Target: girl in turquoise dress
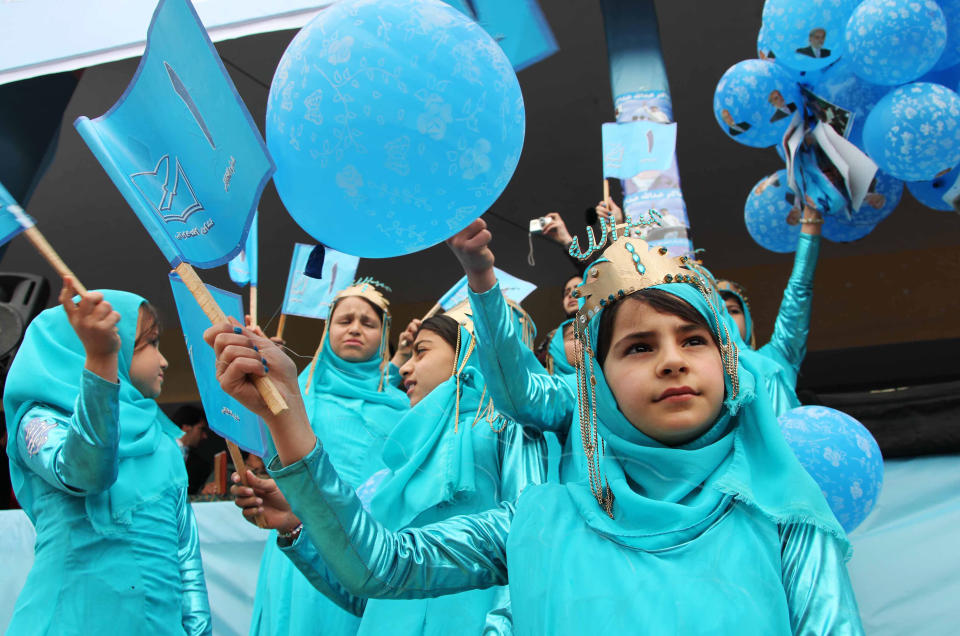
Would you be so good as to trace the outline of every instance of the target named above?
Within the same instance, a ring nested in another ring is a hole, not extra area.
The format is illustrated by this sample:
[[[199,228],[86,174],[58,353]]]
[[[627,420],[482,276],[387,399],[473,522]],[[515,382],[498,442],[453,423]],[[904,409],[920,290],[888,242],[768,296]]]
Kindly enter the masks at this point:
[[[158,350],[159,329],[154,309],[141,297],[121,291],[88,292],[74,304],[75,289],[68,278],[59,297],[62,306],[45,310],[29,325],[5,383],[4,404],[9,429],[8,454],[16,496],[37,530],[34,564],[19,597],[6,634],[210,634],[211,624],[195,519],[187,497],[187,476],[180,451],[164,427],[167,421],[156,404],[167,363]]]
[[[528,483],[542,483],[544,470],[540,437],[526,437],[521,426],[500,417],[492,408],[476,363],[475,346],[466,313],[458,315],[463,325],[446,315],[426,319],[412,335],[412,356],[399,370],[412,408],[398,420],[382,448],[382,459],[386,469],[359,488],[373,516],[394,531],[493,508],[504,500],[514,501]],[[270,526],[281,529],[278,542],[269,542],[269,549],[284,553],[306,574],[316,588],[358,619],[358,634],[437,635],[459,633],[502,632],[509,624],[509,598],[506,587],[467,591],[445,597],[408,600],[363,599],[344,592],[317,575],[318,551],[299,530],[299,519],[282,506],[282,510],[259,508],[258,500],[281,499],[271,481],[252,479],[248,473],[251,488],[235,486],[236,501],[248,518],[261,511]],[[333,426],[325,410],[312,421],[326,420],[328,428]]]
[[[580,429],[589,473],[580,481],[529,487],[518,500],[483,513],[464,515],[422,527],[392,531],[364,512],[352,490],[343,486],[297,406],[273,417],[255,391],[250,377],[266,373],[252,344],[270,347],[263,339],[218,324],[205,335],[218,354],[220,386],[265,417],[279,451],[268,467],[303,524],[303,531],[320,558],[313,560],[317,577],[347,594],[379,598],[418,598],[509,584],[514,631],[519,634],[645,633],[654,634],[863,634],[845,564],[850,544],[817,488],[782,439],[769,403],[750,364],[738,359],[737,348],[716,309],[721,299],[694,269],[635,238],[619,236],[587,270],[577,317],[578,358],[576,428]],[[479,220],[451,240],[475,292],[489,291],[495,284],[488,234]],[[276,348],[265,351],[272,377],[293,399],[293,366]]]
[[[315,433],[323,440],[340,476],[355,488],[386,467],[382,458],[383,447],[392,428],[408,409],[408,400],[402,391],[386,382],[384,370],[390,323],[389,302],[371,281],[364,281],[347,288],[337,295],[329,313],[328,325],[313,361],[298,377],[308,418]],[[276,636],[311,633],[321,628],[327,636],[352,636],[360,626],[360,618],[329,601],[278,550],[274,531],[262,555],[250,631],[251,636]]]

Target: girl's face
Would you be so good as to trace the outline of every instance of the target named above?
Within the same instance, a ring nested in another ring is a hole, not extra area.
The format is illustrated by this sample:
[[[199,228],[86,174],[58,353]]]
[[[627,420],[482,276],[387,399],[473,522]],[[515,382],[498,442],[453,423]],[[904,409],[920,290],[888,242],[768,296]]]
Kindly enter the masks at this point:
[[[455,352],[453,347],[437,333],[428,329],[421,329],[414,342],[412,356],[400,369],[400,373],[403,378],[403,384],[410,401],[410,407],[414,406],[440,384],[452,376],[455,357]]]
[[[578,310],[579,304],[578,300],[572,296],[572,291],[584,280],[579,276],[574,276],[565,283],[563,291],[563,307],[565,314],[569,316],[573,314]]]
[[[746,340],[746,318],[739,302],[734,298],[725,299],[725,305],[728,312],[734,320],[738,328],[742,340]]]
[[[159,351],[159,329],[155,320],[148,311],[141,307],[138,318],[136,342],[129,373],[131,382],[140,392],[146,398],[156,399],[160,395],[164,378],[164,372],[168,365],[167,359]]]
[[[371,359],[380,348],[382,321],[368,302],[358,297],[346,297],[337,303],[330,318],[329,327],[328,342],[337,356],[349,362],[361,362]]]
[[[643,301],[636,299],[625,299],[614,319],[610,347],[603,365],[604,375],[621,411],[632,425],[647,436],[667,445],[674,446],[689,442],[708,430],[720,413],[724,396],[724,375],[720,353],[708,329],[675,315],[659,312]]]

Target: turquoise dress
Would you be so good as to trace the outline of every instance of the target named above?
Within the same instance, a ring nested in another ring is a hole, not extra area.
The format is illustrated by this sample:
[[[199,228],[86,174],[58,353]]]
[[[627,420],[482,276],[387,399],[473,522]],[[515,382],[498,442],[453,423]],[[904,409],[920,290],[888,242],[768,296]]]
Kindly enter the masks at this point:
[[[383,446],[393,426],[409,409],[408,398],[392,384],[381,388],[380,358],[376,356],[366,362],[349,362],[340,358],[324,341],[315,360],[300,374],[300,385],[310,422],[316,434],[323,440],[338,472],[347,483],[359,488],[372,475],[386,468],[382,458]],[[320,628],[327,636],[353,636],[360,625],[360,618],[332,603],[311,584],[278,549],[273,530],[262,555],[250,631],[251,635],[276,636],[313,633]]]
[[[481,374],[473,363],[476,355],[470,334],[461,326],[461,345],[457,364],[459,373],[439,385],[400,420],[385,445],[383,456],[389,470],[370,502],[371,515],[393,530],[428,524],[458,515],[474,513],[495,507],[502,501],[514,501],[529,484],[542,483],[544,474],[542,437],[525,435],[522,427],[504,419],[489,408]],[[325,583],[326,566],[304,532],[298,540],[283,549],[318,588],[347,610],[362,616],[358,634],[385,634],[439,636],[450,634],[509,633],[509,596],[506,588],[501,586],[480,590],[467,590],[455,595],[411,600],[359,599]],[[327,442],[318,435],[325,448]]]
[[[211,634],[211,625],[196,523],[186,492],[187,478],[182,456],[173,438],[164,431],[164,419],[154,400],[143,397],[129,379],[139,307],[145,300],[130,293],[103,291],[105,298],[120,315],[119,383],[111,383],[84,369],[85,353],[61,306],[46,310],[31,323],[9,373],[4,394],[4,407],[9,427],[8,455],[15,494],[37,531],[34,563],[17,601],[7,634]]]
[[[317,582],[344,595],[386,598],[417,598],[509,583],[514,633],[528,635],[601,633],[862,635],[863,631],[844,562],[850,550],[846,538],[819,491],[781,438],[766,394],[756,390],[756,371],[743,361],[726,379],[727,389],[721,413],[710,429],[684,446],[667,447],[643,435],[623,417],[596,363],[596,399],[583,406],[596,415],[597,431],[607,445],[598,467],[613,496],[608,514],[585,481],[529,487],[516,504],[504,503],[497,508],[395,533],[364,512],[353,491],[341,483],[319,443],[306,457],[283,468],[274,459],[269,469],[301,520],[315,555]],[[702,293],[687,283],[658,286],[686,300],[705,316],[716,334],[722,331]],[[590,322],[594,348],[599,311]]]

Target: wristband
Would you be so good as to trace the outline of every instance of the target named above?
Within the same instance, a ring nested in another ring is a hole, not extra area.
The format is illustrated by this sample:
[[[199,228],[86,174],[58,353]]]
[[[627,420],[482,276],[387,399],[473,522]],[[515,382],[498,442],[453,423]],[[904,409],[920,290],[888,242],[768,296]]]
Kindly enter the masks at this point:
[[[824,220],[821,218],[805,218],[807,217],[799,219],[801,224],[823,224]]]
[[[294,529],[289,532],[284,532],[278,531],[278,539],[282,539],[291,543],[298,537],[302,530],[303,526],[301,521]]]

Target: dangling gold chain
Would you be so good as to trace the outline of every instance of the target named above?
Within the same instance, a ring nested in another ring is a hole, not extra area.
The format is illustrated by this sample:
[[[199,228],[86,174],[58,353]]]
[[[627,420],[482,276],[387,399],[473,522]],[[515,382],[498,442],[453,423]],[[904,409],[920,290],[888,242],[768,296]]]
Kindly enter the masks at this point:
[[[596,421],[596,397],[595,392],[596,380],[593,367],[593,351],[589,344],[589,327],[585,327],[581,332],[579,321],[574,321],[577,368],[578,399],[580,419],[580,425],[583,448],[587,459],[589,480],[592,493],[603,510],[612,518],[614,497],[607,480],[602,474],[600,462],[605,452],[605,445],[599,434]]]

